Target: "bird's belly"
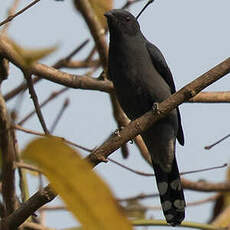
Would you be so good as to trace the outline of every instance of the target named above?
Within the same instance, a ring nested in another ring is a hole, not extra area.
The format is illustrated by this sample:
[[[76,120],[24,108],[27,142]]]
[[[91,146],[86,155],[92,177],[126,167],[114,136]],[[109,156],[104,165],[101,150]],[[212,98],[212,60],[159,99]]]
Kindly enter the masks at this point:
[[[117,88],[115,83],[115,88],[119,102],[122,108],[126,114],[129,118],[129,119],[133,120],[139,117],[151,109],[152,106],[155,101],[154,100],[148,93],[148,92],[144,90],[141,86],[137,84],[133,84],[129,82],[127,86],[124,82],[121,84],[119,84],[119,88],[118,86]],[[123,87],[120,86],[122,85]]]

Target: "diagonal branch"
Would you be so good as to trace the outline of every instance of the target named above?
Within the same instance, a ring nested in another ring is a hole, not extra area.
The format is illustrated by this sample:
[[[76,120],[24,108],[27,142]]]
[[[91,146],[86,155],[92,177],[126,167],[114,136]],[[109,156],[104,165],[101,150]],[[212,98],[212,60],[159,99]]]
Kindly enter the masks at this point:
[[[56,196],[56,195],[53,191],[49,186],[46,186],[43,190],[39,191],[36,193],[28,200],[23,204],[13,213],[5,219],[5,223],[9,228],[9,230],[14,230],[19,226],[32,214],[36,211],[42,206],[47,203],[53,200]],[[2,227],[0,230],[3,230]]]
[[[40,1],[41,0],[35,0],[29,4],[21,10],[14,14],[9,16],[4,20],[1,22],[0,23],[0,27],[5,24],[11,21],[16,17],[23,13],[25,11],[30,8],[34,5]]]
[[[158,107],[157,112],[153,114],[153,111],[150,111],[145,114],[131,123],[121,131],[119,136],[114,136],[112,137],[104,143],[91,154],[87,158],[88,162],[89,161],[95,166],[103,160],[107,158],[111,153],[118,149],[121,145],[134,138],[139,134],[146,130],[156,122],[163,117],[173,109],[180,104],[188,100],[198,94],[202,90],[225,75],[230,72],[230,57],[223,62],[216,66],[206,73],[202,75],[159,104]]]
[[[40,108],[37,95],[33,86],[32,77],[31,79],[31,74],[27,72],[24,72],[24,75],[28,85],[29,92],[33,101],[36,112],[42,127],[45,133],[45,134],[49,134],[49,132],[46,125],[45,121]]]

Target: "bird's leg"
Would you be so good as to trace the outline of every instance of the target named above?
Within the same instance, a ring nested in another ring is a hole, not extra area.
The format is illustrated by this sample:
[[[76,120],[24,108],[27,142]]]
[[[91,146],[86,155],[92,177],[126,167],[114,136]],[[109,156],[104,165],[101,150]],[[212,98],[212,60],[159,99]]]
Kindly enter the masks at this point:
[[[153,103],[152,108],[153,113],[156,114],[154,113],[159,114],[160,113],[159,108],[159,103],[155,102],[157,103]]]

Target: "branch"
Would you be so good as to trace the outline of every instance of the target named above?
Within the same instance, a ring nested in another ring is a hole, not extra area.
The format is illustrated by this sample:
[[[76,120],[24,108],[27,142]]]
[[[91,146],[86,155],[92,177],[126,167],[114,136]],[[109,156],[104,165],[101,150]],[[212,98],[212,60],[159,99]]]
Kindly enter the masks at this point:
[[[95,90],[110,93],[114,91],[112,82],[106,79],[104,80],[98,80],[94,78],[90,77],[86,75],[84,76],[69,74],[43,64],[35,63],[29,68],[30,73],[39,76],[40,78],[34,78],[33,83],[37,82],[42,78],[62,85],[72,88],[92,90]],[[201,92],[193,98],[187,102],[193,102],[197,103],[206,102],[216,103],[217,102],[230,102],[230,91],[225,92]],[[20,68],[23,68],[23,64],[17,54],[4,37],[0,36],[0,51],[1,55],[9,60],[13,63]],[[23,90],[27,88],[26,83],[21,85],[4,96],[5,100],[9,100]]]
[[[11,6],[9,10],[8,11],[8,16],[10,16],[16,13],[14,12],[17,10],[20,0],[14,0],[14,1]],[[9,23],[8,23],[6,24],[5,24],[1,32],[2,34],[3,32],[3,34],[7,32],[9,25]]]
[[[44,137],[47,136],[46,134],[39,132],[27,129],[18,125],[12,125],[11,127],[15,129],[26,133],[35,135]],[[53,135],[48,135],[54,137],[59,138],[66,143],[73,146],[88,152],[92,152],[93,150],[87,148],[77,144],[68,140],[67,140],[63,137],[61,137]]]
[[[69,98],[66,98],[66,99],[63,104],[62,107],[58,113],[57,116],[54,121],[50,129],[50,133],[53,133],[57,125],[64,113],[64,112],[69,105],[70,101]]]
[[[19,226],[31,215],[36,211],[42,206],[47,203],[53,200],[56,196],[56,195],[52,189],[48,186],[46,186],[43,190],[39,191],[36,193],[28,200],[24,203],[14,212],[5,219],[4,222],[9,228],[9,230],[14,230]],[[1,230],[4,230],[2,227]]]
[[[70,61],[71,63],[71,60],[69,60],[87,44],[87,41],[85,41],[82,43],[73,51],[64,58],[56,62],[53,66],[55,68],[60,68],[65,67],[66,64],[67,66]],[[5,95],[4,94],[4,98],[6,101],[13,98],[15,96],[22,91],[27,89],[27,84],[23,83]],[[78,68],[87,68],[86,63],[90,63],[91,61],[91,57],[90,57],[85,60],[85,63],[78,63],[79,65],[78,67],[76,66],[74,67]],[[12,47],[8,46],[8,50],[10,48],[8,51],[13,57],[15,52],[12,49]],[[4,43],[4,44],[1,44],[6,47],[7,41],[5,40],[5,44],[4,42],[4,37],[0,37],[0,43]],[[37,83],[42,78],[36,77],[33,80],[33,84]],[[62,60],[68,60],[67,62]],[[14,58],[16,58],[15,56]],[[82,64],[82,66],[80,65]],[[6,51],[7,53],[7,50]]]
[[[2,193],[7,215],[11,214],[16,208],[16,204],[17,204],[16,200],[15,185],[15,176],[14,161],[15,159],[14,144],[12,132],[10,128],[11,127],[11,123],[10,119],[5,102],[0,92],[0,145],[2,157]]]
[[[35,0],[32,2],[24,8],[16,13],[17,14],[11,15],[1,22],[0,23],[0,27],[5,24],[11,21],[16,17],[23,13],[25,11],[30,8],[34,5],[40,1],[41,0]]]
[[[157,111],[153,115],[153,111],[150,111],[145,114],[137,119],[133,121],[126,127],[120,131],[120,135],[112,137],[104,143],[91,154],[86,159],[91,162],[95,167],[102,159],[106,159],[110,154],[116,150],[123,144],[132,139],[139,134],[146,130],[156,122],[163,117],[173,109],[180,104],[188,100],[193,97],[206,87],[221,78],[225,75],[230,72],[230,57],[223,62],[218,65],[206,73],[202,75],[165,100],[163,102],[159,103]]]
[[[49,134],[49,132],[46,125],[45,121],[40,108],[38,98],[34,88],[33,83],[31,76],[32,75],[28,72],[24,72],[25,79],[26,79],[29,91],[30,94],[33,101],[34,106],[38,117],[41,125],[45,134]]]
[[[193,222],[191,222],[184,221],[179,225],[176,227],[182,227],[193,228],[207,230],[220,230],[220,228],[209,224],[205,224]],[[132,223],[135,226],[168,226],[168,223],[166,221],[162,220],[153,220],[149,219],[147,220],[133,220]]]
[[[55,91],[51,93],[49,97],[43,101],[40,105],[40,109],[41,108],[51,101],[56,98],[63,93],[69,89],[70,88],[63,88],[58,91]],[[28,119],[36,113],[36,112],[34,109],[33,111],[27,114],[22,120],[18,122],[18,126],[19,124],[20,126],[24,124]]]
[[[189,100],[189,102],[200,103],[229,103],[230,101],[230,91],[226,91],[224,92],[201,92],[197,95]]]
[[[185,189],[194,190],[192,191],[209,192],[215,192],[220,191],[224,192],[225,191],[229,191],[230,189],[230,182],[216,183],[212,183],[204,181],[193,182],[184,178],[181,178],[183,187]]]
[[[102,65],[105,71],[107,69],[108,57],[108,49],[105,38],[105,31],[102,27],[93,11],[91,6],[88,0],[77,0],[76,3],[80,12],[81,12],[84,18],[95,41],[96,45],[99,55]]]

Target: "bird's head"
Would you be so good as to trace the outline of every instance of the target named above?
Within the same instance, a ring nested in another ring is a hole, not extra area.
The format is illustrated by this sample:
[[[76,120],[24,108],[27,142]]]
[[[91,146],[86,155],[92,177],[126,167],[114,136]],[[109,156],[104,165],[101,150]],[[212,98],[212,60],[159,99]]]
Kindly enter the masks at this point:
[[[105,13],[105,17],[107,18],[108,25],[110,33],[111,34],[112,33],[117,35],[122,34],[135,35],[140,31],[140,27],[139,24],[136,19],[132,14],[127,11],[123,10],[114,9]]]

